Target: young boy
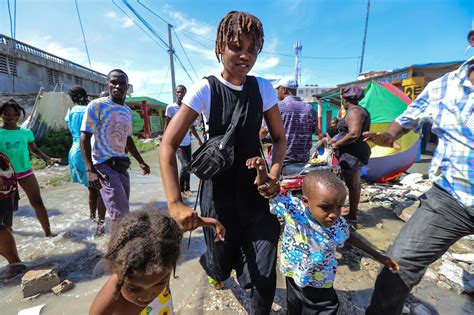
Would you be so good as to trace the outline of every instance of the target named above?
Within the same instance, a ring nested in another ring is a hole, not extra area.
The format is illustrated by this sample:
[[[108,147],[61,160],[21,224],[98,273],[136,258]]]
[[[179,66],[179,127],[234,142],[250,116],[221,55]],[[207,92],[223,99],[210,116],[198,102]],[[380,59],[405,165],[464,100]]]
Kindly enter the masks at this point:
[[[301,199],[291,196],[286,197],[279,195],[270,202],[270,211],[274,214],[282,216],[285,221],[280,262],[280,270],[286,277],[288,314],[337,314],[339,305],[337,295],[333,287],[336,272],[337,262],[335,255],[336,247],[341,246],[346,240],[352,245],[366,252],[393,272],[397,272],[399,265],[390,258],[379,253],[370,245],[364,242],[354,231],[350,231],[347,223],[341,216],[341,208],[344,203],[346,195],[344,183],[333,173],[326,171],[311,171],[305,176],[303,184],[303,195]],[[261,185],[267,181],[267,174],[262,157],[257,157],[247,160],[246,164],[249,169],[257,169],[256,185]]]

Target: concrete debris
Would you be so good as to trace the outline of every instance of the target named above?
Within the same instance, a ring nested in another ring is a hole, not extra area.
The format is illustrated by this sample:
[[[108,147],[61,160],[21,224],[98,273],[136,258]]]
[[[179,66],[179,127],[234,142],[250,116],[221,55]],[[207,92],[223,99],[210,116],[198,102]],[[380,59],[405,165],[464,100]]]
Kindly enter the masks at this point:
[[[47,267],[42,269],[32,270],[28,271],[22,278],[21,283],[21,287],[24,299],[32,296],[50,291],[50,290],[61,282],[55,267]]]
[[[474,264],[474,253],[464,254],[453,253],[452,256],[453,259],[457,261],[464,262],[470,264]]]
[[[423,175],[420,173],[413,173],[405,176],[400,182],[403,186],[413,186],[413,185],[422,181],[423,181]]]
[[[54,287],[51,289],[55,295],[59,295],[73,288],[75,285],[74,283],[67,279],[66,279],[58,285]]]
[[[376,226],[376,228],[381,229],[383,229],[383,223],[377,223]]]
[[[411,312],[412,315],[432,315],[432,311],[427,307],[424,305],[420,303],[416,303],[410,308]]]
[[[449,260],[444,259],[440,268],[439,272],[446,280],[445,282],[451,286],[455,292],[459,294],[464,293],[474,293],[474,275],[467,272],[462,268],[455,263]]]

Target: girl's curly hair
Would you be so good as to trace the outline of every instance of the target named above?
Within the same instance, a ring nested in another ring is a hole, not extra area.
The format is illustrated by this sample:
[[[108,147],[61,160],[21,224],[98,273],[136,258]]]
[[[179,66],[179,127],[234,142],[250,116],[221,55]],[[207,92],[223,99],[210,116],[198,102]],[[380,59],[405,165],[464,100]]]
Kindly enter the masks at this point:
[[[7,107],[10,107],[14,109],[17,114],[21,116],[22,113],[24,117],[26,115],[25,112],[25,111],[14,99],[10,99],[10,100],[3,102],[0,107],[0,114],[2,114],[4,109]]]
[[[260,20],[255,16],[245,12],[235,11],[230,11],[220,22],[217,31],[215,50],[216,56],[219,62],[221,62],[225,47],[237,37],[239,39],[240,34],[244,33],[252,36],[256,47],[258,47],[258,53],[260,53],[263,47],[264,41],[264,35],[263,26]]]
[[[170,268],[175,269],[179,257],[182,232],[175,220],[165,214],[163,210],[159,210],[151,206],[144,209],[128,213],[124,216],[113,230],[105,258],[111,270],[118,275],[119,280],[116,289],[116,295],[122,287],[126,277],[134,273],[140,273],[149,274],[155,272],[161,272],[165,269]]]

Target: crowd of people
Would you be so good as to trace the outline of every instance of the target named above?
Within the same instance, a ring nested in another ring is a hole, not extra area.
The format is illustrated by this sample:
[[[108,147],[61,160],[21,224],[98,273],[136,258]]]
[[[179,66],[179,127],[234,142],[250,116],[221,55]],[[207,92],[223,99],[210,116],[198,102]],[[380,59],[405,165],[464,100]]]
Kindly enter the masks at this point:
[[[290,171],[292,164],[309,162],[313,133],[319,134],[315,110],[295,95],[299,84],[290,77],[283,78],[274,86],[266,79],[248,75],[264,45],[264,27],[257,17],[244,12],[231,11],[220,21],[217,31],[215,54],[222,66],[220,71],[208,75],[194,84],[189,91],[182,84],[176,88],[177,101],[166,108],[166,125],[159,152],[160,169],[168,210],[151,207],[130,212],[129,153],[135,158],[144,175],[150,174],[150,168],[140,155],[132,138],[132,111],[125,103],[129,77],[122,69],[114,69],[107,74],[107,93],[89,102],[85,89],[75,85],[68,93],[74,105],[65,118],[73,139],[68,158],[72,181],[88,187],[89,218],[97,221],[97,233],[102,234],[106,213],[111,217],[112,234],[105,257],[112,275],[91,303],[90,314],[159,314],[172,312],[170,280],[177,266],[183,233],[203,226],[206,251],[199,260],[213,288],[221,290],[234,269],[241,288],[250,290],[249,314],[270,314],[276,288],[277,256],[280,270],[286,280],[288,314],[338,314],[339,303],[333,284],[337,271],[336,249],[346,242],[365,251],[384,266],[378,277],[367,314],[401,314],[404,302],[413,286],[419,282],[427,267],[443,254],[457,239],[474,232],[474,73],[474,58],[470,58],[457,70],[429,83],[418,98],[384,132],[370,133],[370,113],[358,104],[365,95],[360,87],[352,85],[341,90],[341,102],[346,114],[339,120],[334,120],[319,143],[330,148],[336,155],[343,179],[329,171],[310,171],[304,179],[301,197],[280,195],[280,174]],[[383,146],[398,148],[397,140],[409,130],[418,128],[428,118],[440,140],[429,173],[433,187],[420,197],[421,205],[402,229],[387,254],[380,253],[357,234],[357,215],[361,189],[360,180],[361,168],[368,163],[371,152],[367,141]],[[3,124],[0,130],[0,254],[6,258],[13,274],[24,272],[11,230],[13,210],[18,207],[18,186],[24,190],[47,237],[54,237],[29,158],[30,151],[49,164],[60,161],[38,150],[32,131],[17,126],[24,109],[12,99],[0,106]],[[183,200],[193,196],[190,184],[190,164],[193,160],[190,133],[205,147],[211,138],[226,135],[237,111],[239,115],[231,141],[233,163],[208,179],[201,180],[198,193],[200,213],[189,207]],[[260,142],[266,136],[272,143],[271,160],[264,157]],[[205,135],[203,141],[193,125],[197,118],[202,119]],[[284,222],[279,255],[280,225],[277,215]],[[344,207],[348,189],[349,208]],[[177,157],[181,166],[179,175]]]

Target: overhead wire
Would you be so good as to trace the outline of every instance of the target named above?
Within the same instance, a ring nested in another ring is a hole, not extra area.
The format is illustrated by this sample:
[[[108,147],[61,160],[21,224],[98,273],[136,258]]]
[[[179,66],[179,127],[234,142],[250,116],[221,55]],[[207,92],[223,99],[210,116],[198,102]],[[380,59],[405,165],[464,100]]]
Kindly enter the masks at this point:
[[[167,47],[163,47],[163,44],[159,42],[151,35],[139,24],[124,10],[113,0],[112,1],[112,3],[125,15],[138,27],[154,42],[159,46],[166,52],[167,50],[168,45],[165,46]]]
[[[166,74],[164,78],[161,86],[160,91],[158,94],[158,98],[162,93],[162,91],[163,89],[167,78],[170,70],[170,64],[168,64],[168,68]]]
[[[182,49],[184,54],[192,69],[197,79],[199,78],[197,73],[190,60],[190,59],[187,54],[185,49],[173,27],[173,33],[174,33],[176,38]]]
[[[174,33],[187,59],[190,64],[192,69],[194,72],[196,76],[197,79],[199,77],[198,76],[192,64],[189,59],[185,50],[179,38],[174,30],[174,28],[172,24],[167,21],[162,17],[156,13],[151,9],[142,3],[138,0],[137,1],[138,3],[146,9],[146,10],[166,24],[172,27]],[[182,62],[177,54],[175,50],[173,50],[173,54],[183,69],[188,76],[192,83],[194,81],[193,80]]]
[[[75,5],[81,30],[84,43],[87,56],[89,64],[89,67],[92,68],[90,56],[89,52],[85,35],[81,18],[80,14],[77,0],[75,0]]]
[[[162,42],[165,46],[169,48],[169,46],[168,44],[161,36],[145,19],[129,4],[127,0],[122,0],[122,1],[135,16],[144,24],[146,28]]]

